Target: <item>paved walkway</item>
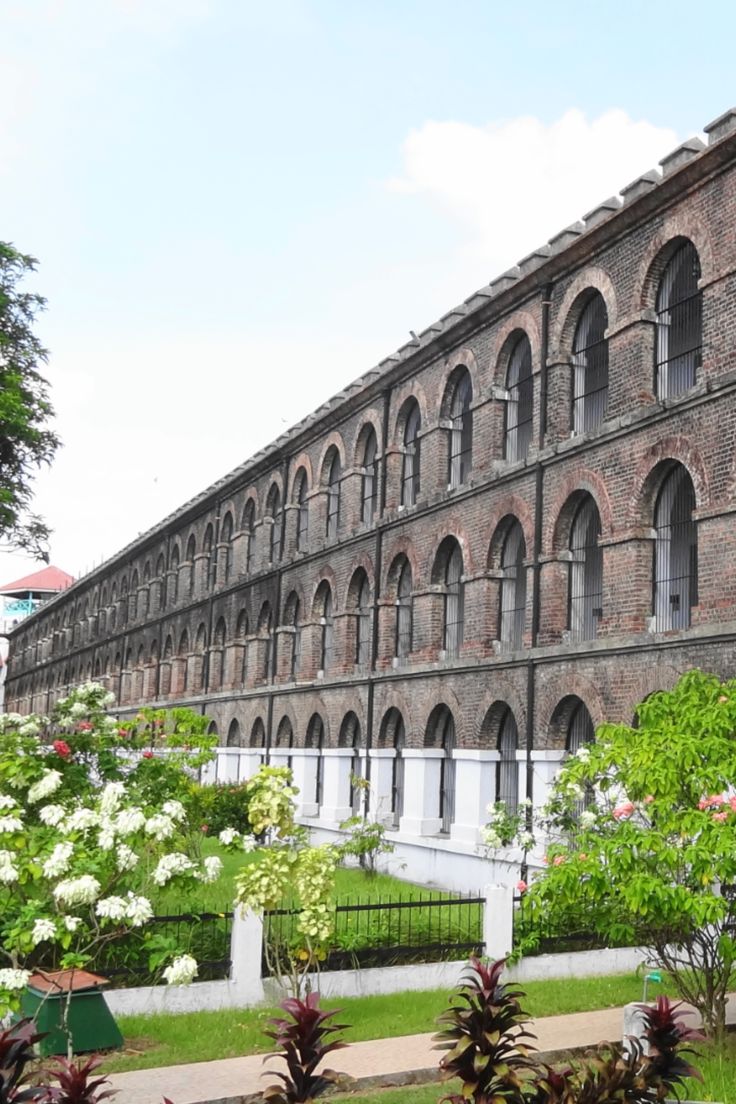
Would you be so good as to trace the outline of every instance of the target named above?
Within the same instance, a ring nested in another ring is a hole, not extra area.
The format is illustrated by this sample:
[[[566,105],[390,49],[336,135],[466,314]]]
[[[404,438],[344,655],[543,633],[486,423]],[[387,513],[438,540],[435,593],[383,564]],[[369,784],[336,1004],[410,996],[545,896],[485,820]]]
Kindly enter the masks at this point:
[[[123,1073],[111,1076],[113,1087],[119,1090],[114,1104],[161,1104],[165,1095],[175,1104],[239,1104],[275,1080],[264,1076],[264,1060],[262,1055],[251,1056]],[[430,1034],[420,1034],[351,1044],[347,1049],[335,1053],[328,1064],[359,1080],[366,1087],[372,1083],[401,1084],[427,1080],[426,1071],[436,1069],[441,1053],[433,1049]],[[622,1038],[623,1008],[541,1018],[531,1024],[530,1029],[537,1037],[535,1045],[539,1051],[550,1052],[594,1045],[603,1040],[614,1041]],[[732,998],[729,1019],[736,1020],[736,998]],[[284,1065],[272,1059],[267,1064],[267,1069],[277,1069]]]

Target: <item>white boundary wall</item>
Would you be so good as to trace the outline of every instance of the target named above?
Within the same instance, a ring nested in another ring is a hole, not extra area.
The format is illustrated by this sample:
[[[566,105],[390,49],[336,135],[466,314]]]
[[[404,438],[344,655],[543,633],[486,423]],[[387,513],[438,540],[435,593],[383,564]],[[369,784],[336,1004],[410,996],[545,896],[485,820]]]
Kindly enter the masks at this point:
[[[253,1007],[264,1002],[276,1003],[286,995],[277,980],[261,978],[261,963],[263,926],[261,917],[249,912],[242,916],[236,911],[233,920],[231,947],[231,976],[229,980],[195,983],[186,987],[157,986],[110,990],[104,994],[113,1015],[169,1013]],[[322,972],[311,976],[312,986],[326,998],[342,998],[434,989],[452,989],[456,984],[466,963],[454,961],[413,965]],[[508,979],[520,982],[561,978],[592,977],[634,971],[645,959],[645,952],[632,948],[541,955],[527,958],[508,969]],[[491,960],[503,957],[511,951],[513,924],[513,890],[507,886],[486,886],[483,931],[485,953]]]

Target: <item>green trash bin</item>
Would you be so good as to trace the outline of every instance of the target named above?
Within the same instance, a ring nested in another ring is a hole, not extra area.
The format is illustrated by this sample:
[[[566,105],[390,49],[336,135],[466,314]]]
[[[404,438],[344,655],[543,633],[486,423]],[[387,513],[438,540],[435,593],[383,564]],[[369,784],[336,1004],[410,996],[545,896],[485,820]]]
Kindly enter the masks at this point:
[[[38,1031],[47,1033],[38,1045],[41,1056],[67,1055],[67,1039],[62,1027],[64,1004],[71,989],[68,1023],[74,1054],[116,1048],[123,1046],[122,1035],[106,1003],[102,990],[108,980],[82,970],[67,971],[39,972],[32,975],[22,998],[21,1006],[23,1015],[31,1017],[35,1020]]]

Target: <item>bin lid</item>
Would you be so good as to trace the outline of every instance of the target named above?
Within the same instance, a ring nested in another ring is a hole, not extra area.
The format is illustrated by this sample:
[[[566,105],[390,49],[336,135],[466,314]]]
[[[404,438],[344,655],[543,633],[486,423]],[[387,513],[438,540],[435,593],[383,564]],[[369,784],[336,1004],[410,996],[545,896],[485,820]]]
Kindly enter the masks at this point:
[[[52,995],[57,995],[100,988],[108,983],[108,979],[81,969],[70,969],[58,971],[47,971],[39,970],[32,974],[27,984],[37,991]]]

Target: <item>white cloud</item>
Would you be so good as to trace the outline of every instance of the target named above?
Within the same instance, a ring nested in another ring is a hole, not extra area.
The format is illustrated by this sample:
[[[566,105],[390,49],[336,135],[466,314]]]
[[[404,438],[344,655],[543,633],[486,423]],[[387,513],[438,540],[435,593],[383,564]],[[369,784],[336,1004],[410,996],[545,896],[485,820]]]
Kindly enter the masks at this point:
[[[580,109],[572,109],[548,125],[529,115],[476,127],[462,122],[428,122],[408,134],[403,147],[403,176],[388,183],[390,188],[407,196],[420,196],[457,225],[462,236],[456,263],[475,272],[481,257],[487,266],[486,279],[494,277],[652,166],[679,142],[675,131],[632,119],[622,110],[611,110],[589,121]]]

